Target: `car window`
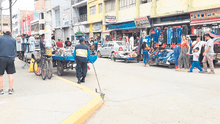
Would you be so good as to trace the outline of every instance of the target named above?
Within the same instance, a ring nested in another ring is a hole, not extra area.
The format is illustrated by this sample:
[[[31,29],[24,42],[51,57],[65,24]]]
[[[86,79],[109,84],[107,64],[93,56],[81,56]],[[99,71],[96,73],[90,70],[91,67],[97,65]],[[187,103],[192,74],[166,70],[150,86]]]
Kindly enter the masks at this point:
[[[109,47],[113,47],[114,46],[111,42],[108,46]]]
[[[125,42],[115,42],[120,46],[121,46],[125,45]]]
[[[107,43],[103,45],[103,47],[107,47],[109,45]]]

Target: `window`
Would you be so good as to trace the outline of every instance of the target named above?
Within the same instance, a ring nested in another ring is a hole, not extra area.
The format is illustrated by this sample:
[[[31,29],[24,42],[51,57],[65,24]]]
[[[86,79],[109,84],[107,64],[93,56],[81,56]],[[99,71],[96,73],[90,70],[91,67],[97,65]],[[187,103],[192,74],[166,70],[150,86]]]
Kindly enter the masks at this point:
[[[120,10],[122,9],[131,8],[129,7],[134,7],[136,4],[136,0],[120,0],[119,3]]]
[[[56,27],[59,27],[60,25],[60,10],[58,9],[59,10],[55,10],[55,17]]]
[[[90,15],[95,15],[96,13],[96,6],[92,6],[91,8],[90,6]]]
[[[143,4],[148,3],[153,1],[151,0],[141,0],[141,4]],[[158,1],[159,0],[157,0],[157,1]]]
[[[103,3],[99,4],[99,13],[102,13],[102,4]]]
[[[44,19],[44,13],[40,13],[40,19]]]
[[[40,24],[40,30],[44,30],[45,29],[45,25],[44,24]]]
[[[111,0],[113,1],[107,1],[105,2],[106,8],[106,13],[108,13],[114,11],[115,11],[115,5],[116,7],[115,2],[115,0]]]

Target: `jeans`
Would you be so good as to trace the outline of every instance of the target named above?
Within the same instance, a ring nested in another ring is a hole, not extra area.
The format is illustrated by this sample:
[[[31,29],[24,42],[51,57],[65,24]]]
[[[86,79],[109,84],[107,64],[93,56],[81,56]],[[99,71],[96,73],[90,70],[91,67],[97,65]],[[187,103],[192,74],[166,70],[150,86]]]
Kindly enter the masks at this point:
[[[194,67],[196,67],[201,71],[203,71],[202,67],[200,66],[199,61],[193,61],[192,65],[190,69],[190,72],[193,72]]]
[[[173,35],[172,39],[172,43],[177,43],[177,29],[175,27],[173,30],[173,34],[171,35]]]
[[[177,44],[180,44],[181,42],[181,38],[182,28],[177,28]]]
[[[144,63],[147,64],[149,61],[149,55],[148,50],[143,50],[144,59]],[[147,60],[147,63],[146,62]]]
[[[161,33],[161,30],[156,28],[155,31],[156,36],[155,37],[155,41],[153,42],[158,43],[159,40],[158,40]]]
[[[174,58],[175,65],[178,65],[178,61],[181,51],[181,50],[180,46],[175,46],[174,49],[174,56],[175,60]]]
[[[172,35],[173,29],[171,28],[169,28],[167,34],[167,44],[171,44]]]

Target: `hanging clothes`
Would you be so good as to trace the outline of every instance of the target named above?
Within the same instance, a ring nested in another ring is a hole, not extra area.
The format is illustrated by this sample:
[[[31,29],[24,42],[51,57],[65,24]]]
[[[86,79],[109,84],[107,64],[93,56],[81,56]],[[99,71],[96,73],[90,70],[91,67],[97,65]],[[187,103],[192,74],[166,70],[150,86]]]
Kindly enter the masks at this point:
[[[182,35],[186,35],[184,36],[188,35],[188,30],[189,30],[187,26],[183,26],[182,33]]]
[[[172,43],[175,43],[176,45],[177,41],[177,31],[176,27],[173,28],[172,39]]]
[[[182,29],[180,26],[178,29],[177,27],[177,44],[180,44],[181,43],[181,39]]]
[[[173,30],[172,28],[168,28],[167,35],[167,44],[171,44],[171,42]]]

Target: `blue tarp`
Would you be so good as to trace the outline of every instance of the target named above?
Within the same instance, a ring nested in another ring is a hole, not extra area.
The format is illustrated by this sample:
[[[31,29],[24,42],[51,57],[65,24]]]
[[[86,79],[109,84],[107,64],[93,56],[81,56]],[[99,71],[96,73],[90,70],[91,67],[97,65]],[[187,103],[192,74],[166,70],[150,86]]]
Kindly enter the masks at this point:
[[[109,25],[107,26],[107,30],[122,30],[135,29],[137,28],[134,22],[129,22],[129,23],[114,25]]]

